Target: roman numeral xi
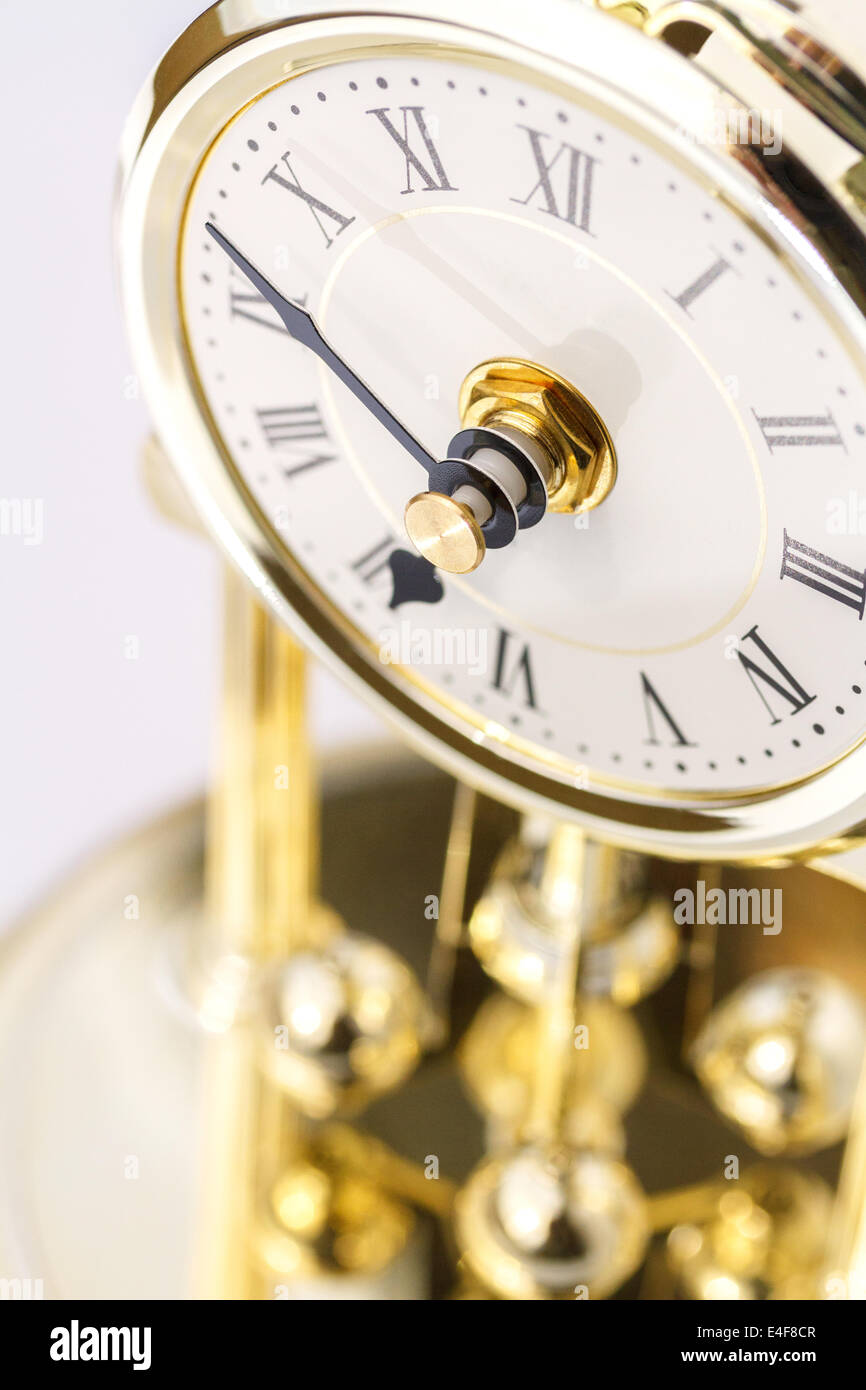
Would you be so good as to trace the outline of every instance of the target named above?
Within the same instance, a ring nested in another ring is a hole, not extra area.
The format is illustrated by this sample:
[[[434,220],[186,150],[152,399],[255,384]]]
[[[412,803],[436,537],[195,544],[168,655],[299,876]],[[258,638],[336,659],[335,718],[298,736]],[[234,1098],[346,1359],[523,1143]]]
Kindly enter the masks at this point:
[[[412,194],[415,190],[412,179],[413,173],[422,181],[423,187],[421,191],[455,191],[444,168],[439,152],[427,126],[424,115],[424,108],[420,106],[404,106],[400,108],[402,115],[402,133],[392,120],[389,107],[368,110],[366,114],[375,116],[402,153],[405,159],[406,187],[400,191],[404,194]],[[417,147],[423,148],[423,158]]]

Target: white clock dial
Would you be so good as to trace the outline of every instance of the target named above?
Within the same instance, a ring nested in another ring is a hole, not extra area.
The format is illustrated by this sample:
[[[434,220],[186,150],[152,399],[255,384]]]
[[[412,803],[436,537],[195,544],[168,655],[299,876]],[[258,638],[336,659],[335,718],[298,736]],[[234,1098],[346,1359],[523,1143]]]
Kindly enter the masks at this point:
[[[288,80],[243,110],[218,136],[195,178],[184,218],[179,287],[191,362],[225,452],[266,522],[330,604],[346,615],[389,672],[457,728],[564,782],[622,784],[638,795],[729,796],[806,779],[853,747],[866,727],[866,536],[860,535],[855,497],[866,460],[866,397],[858,365],[817,303],[770,245],[698,178],[630,129],[540,86],[464,60],[389,56],[341,63]],[[212,221],[288,296],[304,304],[336,351],[438,459],[460,426],[456,400],[464,376],[486,358],[525,357],[565,376],[594,404],[614,439],[619,465],[616,486],[599,508],[581,517],[553,513],[463,578],[424,572],[407,588],[390,564],[395,552],[412,553],[401,524],[406,501],[428,485],[423,469],[282,324],[204,229]]]

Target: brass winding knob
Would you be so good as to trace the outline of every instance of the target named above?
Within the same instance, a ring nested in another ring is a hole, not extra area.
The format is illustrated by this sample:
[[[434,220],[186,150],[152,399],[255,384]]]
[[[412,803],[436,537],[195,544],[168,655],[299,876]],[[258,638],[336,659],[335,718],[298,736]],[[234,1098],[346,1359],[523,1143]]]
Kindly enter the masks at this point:
[[[437,568],[453,574],[471,573],[482,561],[486,552],[486,542],[478,519],[471,505],[454,496],[431,491],[418,494],[407,504],[404,517],[407,534],[418,552]]]
[[[405,528],[414,547],[437,568],[453,574],[468,574],[479,566],[488,549],[500,548],[512,542],[518,531],[539,523],[547,511],[578,513],[598,506],[614,487],[617,471],[616,453],[609,433],[595,407],[563,377],[534,363],[520,359],[496,359],[478,365],[465,379],[460,389],[459,406],[463,428],[450,443],[450,457],[430,472],[430,489],[411,498],[404,513]]]

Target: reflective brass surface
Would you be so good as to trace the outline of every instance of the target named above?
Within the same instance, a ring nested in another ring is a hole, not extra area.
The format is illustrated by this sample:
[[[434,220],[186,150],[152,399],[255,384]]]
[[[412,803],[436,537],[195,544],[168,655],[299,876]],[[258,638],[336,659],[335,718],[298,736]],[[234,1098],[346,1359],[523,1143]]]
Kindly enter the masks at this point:
[[[747,1171],[736,1184],[720,1181],[691,1198],[705,1204],[705,1212],[694,1221],[681,1221],[668,1233],[665,1256],[677,1282],[679,1296],[700,1301],[774,1299],[813,1299],[817,1297],[827,1226],[832,1208],[832,1192],[821,1179],[781,1166],[762,1165]]]
[[[789,968],[763,971],[749,978],[715,1007],[695,1040],[691,1056],[698,1076],[719,1110],[745,1131],[756,1150],[768,1154],[807,1153],[838,1141],[847,1131],[866,1042],[866,1010],[861,999],[839,979],[819,971]]]
[[[436,567],[453,574],[471,573],[481,564],[486,551],[486,544],[480,527],[470,508],[455,498],[436,492],[427,492],[415,495],[407,504],[404,517],[407,534],[418,551]]]
[[[201,1109],[201,1076],[209,1039],[195,1010],[194,966],[203,930],[201,809],[194,807],[120,844],[71,882],[0,949],[0,1096],[7,1121],[0,1142],[0,1273],[42,1269],[48,1297],[188,1297],[199,1288],[189,1281],[195,1196],[215,1156],[215,1136]],[[432,1253],[429,1222],[449,1248],[454,1190],[464,1185],[494,1139],[514,1147],[532,1071],[532,1010],[494,991],[471,951],[458,943],[449,1013],[451,1041],[424,1054],[403,1085],[374,1100],[350,1125],[323,1124],[276,1163],[271,1139],[257,1148],[266,1170],[256,1207],[264,1233],[275,1234],[272,1193],[295,1164],[361,1178],[381,1196],[383,1241],[393,1230],[393,1262],[350,1275],[329,1254],[331,1224],[295,1290],[258,1244],[254,1252],[254,1297],[340,1297],[339,1288],[318,1282],[336,1275],[346,1297],[494,1297],[483,1281]],[[628,1131],[628,1163],[648,1197],[645,1218],[653,1233],[646,1265],[609,1297],[677,1297],[665,1254],[666,1233],[675,1226],[706,1224],[720,1195],[748,1191],[755,1156],[744,1136],[712,1108],[676,1046],[687,970],[683,963],[668,984],[640,1002],[631,1017],[576,1003],[575,1019],[588,1025],[588,1048],[574,1051],[574,1083],[586,1105],[565,1107],[583,1131],[566,1139],[567,1148],[619,1157],[602,1124],[604,1098]],[[331,760],[324,774],[322,891],[353,932],[375,936],[422,978],[437,924],[424,916],[420,885],[435,887],[444,862],[454,796],[450,780],[385,744]],[[785,892],[785,929],[775,938],[748,927],[720,928],[715,981],[719,1000],[755,971],[807,961],[866,996],[862,938],[866,874],[856,883],[800,867],[765,871],[726,870],[725,884],[767,883]],[[479,797],[467,874],[468,912],[516,823],[509,810]],[[146,1181],[122,1183],[114,1170],[120,1085],[123,1110]],[[840,1162],[839,1145],[801,1160],[799,1175],[834,1186]],[[134,882],[149,913],[117,930],[117,905]],[[650,864],[655,892],[663,893],[702,869]],[[738,1154],[742,1177],[721,1177],[725,1155]],[[774,1204],[783,1213],[788,1184],[780,1169]],[[381,1225],[372,1206],[367,1207],[371,1233]],[[639,1053],[645,1048],[647,1069],[641,1089]],[[104,1216],[97,1229],[90,1217],[97,1201]],[[402,1237],[407,1207],[413,1218],[411,1232]],[[769,1296],[758,1278],[750,1296]],[[848,1187],[857,1195],[856,1163]]]
[[[273,975],[268,984],[262,1030],[262,1064],[303,1114],[318,1119],[356,1113],[378,1095],[404,1082],[419,1059],[424,1010],[421,993],[411,971],[392,951],[373,939],[340,930],[320,949],[296,951]]]
[[[595,408],[573,385],[558,374],[535,363],[521,359],[508,358],[485,361],[467,375],[460,389],[459,410],[464,427],[515,428],[540,446],[549,460],[548,507],[553,512],[581,513],[598,506],[613,489],[617,473],[616,451],[606,426]]]
[[[474,1172],[456,1202],[456,1234],[468,1268],[485,1286],[501,1297],[512,1299],[568,1299],[605,1296],[617,1288],[641,1262],[648,1234],[643,1195],[634,1175],[625,1164],[611,1156],[563,1147],[526,1147],[487,1160]]]

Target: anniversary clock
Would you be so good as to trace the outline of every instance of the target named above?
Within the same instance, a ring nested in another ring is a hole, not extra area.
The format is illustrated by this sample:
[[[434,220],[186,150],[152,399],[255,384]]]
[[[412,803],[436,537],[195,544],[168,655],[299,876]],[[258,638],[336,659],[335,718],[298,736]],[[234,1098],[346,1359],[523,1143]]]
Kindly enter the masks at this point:
[[[866,969],[861,948],[866,810],[866,526],[859,513],[866,457],[866,33],[854,0],[836,13],[782,0],[572,0],[281,4],[225,0],[202,15],[165,55],[139,99],[124,136],[116,241],[129,336],[154,425],[146,473],[163,508],[207,532],[225,553],[225,704],[220,766],[207,819],[205,894],[199,894],[201,818],[196,808],[125,847],[143,881],[160,885],[162,929],[126,948],[163,982],[135,1055],[142,1082],[133,1128],[154,1102],[154,1074],[182,1053],[185,1095],[157,1117],[150,1193],[107,1196],[149,1255],[129,1285],[219,1297],[557,1299],[862,1297],[864,1269]],[[304,713],[305,653],[326,664],[389,719],[401,739],[313,771]],[[158,1247],[170,1219],[193,1271],[181,1285]],[[76,1279],[70,1230],[56,1259],[58,1286]],[[111,1247],[104,1265],[129,1284],[128,1259]],[[49,911],[33,940],[62,933]],[[192,1161],[180,1136],[201,1137]]]

